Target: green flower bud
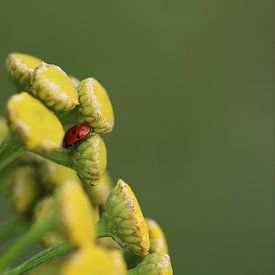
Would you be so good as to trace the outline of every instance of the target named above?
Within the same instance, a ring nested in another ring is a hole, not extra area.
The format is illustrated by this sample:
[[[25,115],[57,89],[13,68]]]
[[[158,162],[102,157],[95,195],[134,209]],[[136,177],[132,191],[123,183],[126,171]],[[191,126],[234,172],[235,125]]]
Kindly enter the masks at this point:
[[[150,241],[150,248],[149,252],[152,253],[156,252],[163,253],[168,253],[168,249],[167,244],[164,233],[163,232],[159,225],[158,225],[156,221],[152,220],[153,219],[145,218],[148,230]]]
[[[39,66],[42,62],[43,61],[33,56],[19,53],[12,53],[10,54],[9,54],[6,60],[6,67],[10,78],[12,82],[16,84],[19,88],[29,90],[30,88],[30,78],[32,73],[35,68]]]
[[[29,166],[24,166],[22,167],[17,167],[13,172],[10,184],[10,197],[12,206],[16,212],[22,215],[29,214],[32,210],[32,208],[37,201],[39,197],[41,189],[39,185],[35,170]]]
[[[172,275],[173,273],[169,255],[164,253],[154,253],[146,256],[143,261],[139,264],[133,269],[131,269],[128,273],[128,275]]]
[[[104,204],[106,201],[112,188],[112,182],[110,177],[108,173],[106,172],[105,172],[102,178],[98,179],[98,180],[93,182],[94,186],[88,186],[87,185],[86,190],[94,206],[95,205],[96,206]]]
[[[112,191],[109,196],[104,208],[102,215],[101,222],[105,223],[106,231],[108,234],[128,251],[136,255],[140,256],[144,256],[148,253],[149,249],[149,239],[147,227],[144,218],[137,200],[133,192],[130,187],[126,183],[121,180],[119,180],[116,186]]]
[[[74,163],[73,167],[77,172],[83,183],[93,185],[99,182],[95,181],[102,177],[106,169],[107,161],[107,154],[105,144],[102,138],[96,133],[91,133],[87,139],[81,142],[78,146],[73,149],[72,154],[73,159]]]
[[[76,91],[71,80],[63,70],[59,67],[55,65],[50,65],[43,62],[39,67],[35,69],[31,77],[32,93],[42,101],[46,105],[56,111],[67,111],[73,109],[78,103],[78,96]]]
[[[112,105],[110,100],[106,91],[103,87],[98,81],[93,78],[88,78],[81,81],[78,87],[79,99],[80,104],[78,110],[82,117],[84,117],[85,121],[92,126],[95,132],[102,133],[100,132],[106,133],[111,132],[113,128],[114,124],[114,115]]]

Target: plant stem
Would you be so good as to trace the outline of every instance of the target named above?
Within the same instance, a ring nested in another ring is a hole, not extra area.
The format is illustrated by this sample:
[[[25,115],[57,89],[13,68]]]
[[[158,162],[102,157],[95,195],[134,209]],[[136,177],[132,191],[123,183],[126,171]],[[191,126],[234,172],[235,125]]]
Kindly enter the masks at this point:
[[[20,217],[15,217],[15,218],[5,223],[0,225],[0,242],[1,242],[18,233],[20,233],[24,231],[28,228],[29,224],[26,220]]]
[[[38,222],[33,224],[29,230],[17,241],[8,249],[0,259],[0,271],[4,270],[4,269],[12,263],[15,258],[31,244],[38,239],[48,231],[54,229],[56,226],[56,221],[54,220],[43,220],[45,221]]]
[[[110,236],[107,231],[106,221],[102,218],[101,218],[97,224],[97,237],[100,238],[106,237]]]
[[[35,153],[39,155],[55,162],[62,165],[70,167],[73,167],[73,161],[72,157],[69,152],[68,152],[64,150],[59,150],[61,151],[45,152],[40,152],[32,151]]]
[[[0,171],[4,168],[14,160],[22,153],[27,149],[19,142],[19,140],[10,132],[9,132],[6,137],[5,139],[2,143],[0,149]]]
[[[56,114],[59,119],[63,125],[67,128],[76,124],[79,124],[83,120],[79,114],[76,110],[77,109],[73,109],[73,110],[66,112],[57,112]]]
[[[43,250],[37,254],[16,267],[4,273],[4,275],[19,275],[30,270],[43,263],[57,256],[65,254],[71,251],[72,251],[73,247],[71,245],[64,243],[58,243],[60,244],[55,244],[46,249]]]

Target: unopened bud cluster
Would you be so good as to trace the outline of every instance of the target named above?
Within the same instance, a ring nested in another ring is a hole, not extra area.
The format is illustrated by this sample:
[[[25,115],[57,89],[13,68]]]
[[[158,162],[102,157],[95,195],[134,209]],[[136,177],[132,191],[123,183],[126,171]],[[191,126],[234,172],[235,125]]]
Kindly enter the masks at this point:
[[[64,256],[57,256],[52,260],[33,269],[29,274],[57,274],[72,275],[98,274],[112,275],[141,274],[145,275],[162,274],[173,274],[165,234],[155,220],[144,217],[137,199],[129,184],[120,179],[113,185],[111,178],[107,171],[107,150],[101,134],[111,132],[114,126],[114,112],[108,93],[98,80],[92,77],[81,80],[67,74],[57,65],[49,64],[36,57],[19,53],[12,53],[7,57],[6,66],[10,80],[16,85],[16,91],[7,101],[5,114],[0,119],[0,176],[5,173],[6,194],[16,214],[22,217],[30,224],[31,228],[49,224],[49,228],[38,237],[45,247],[64,243],[72,245],[72,251]],[[69,128],[78,124],[87,125],[92,129],[84,138],[73,130],[72,138],[77,137],[67,147],[64,143],[64,137]]]

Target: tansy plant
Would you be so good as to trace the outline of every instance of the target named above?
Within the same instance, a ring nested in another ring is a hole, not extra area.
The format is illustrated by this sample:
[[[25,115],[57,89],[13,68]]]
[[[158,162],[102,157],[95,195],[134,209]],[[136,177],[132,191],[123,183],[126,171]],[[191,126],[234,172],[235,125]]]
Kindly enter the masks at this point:
[[[36,57],[19,53],[12,53],[7,57],[6,66],[10,80],[16,85],[15,92],[7,101],[5,111],[0,119],[0,192],[7,197],[16,217],[0,226],[0,242],[16,235],[18,237],[0,257],[0,274],[26,274],[94,275],[138,275],[169,274],[173,273],[164,233],[156,221],[144,217],[137,199],[129,184],[120,178],[114,187],[111,178],[106,169],[107,163],[107,150],[101,134],[110,133],[114,126],[114,113],[108,93],[99,81],[92,77],[80,81],[72,76],[68,76],[59,66],[47,63]],[[30,246],[36,241],[40,242],[44,249],[17,266],[13,266],[16,259]]]

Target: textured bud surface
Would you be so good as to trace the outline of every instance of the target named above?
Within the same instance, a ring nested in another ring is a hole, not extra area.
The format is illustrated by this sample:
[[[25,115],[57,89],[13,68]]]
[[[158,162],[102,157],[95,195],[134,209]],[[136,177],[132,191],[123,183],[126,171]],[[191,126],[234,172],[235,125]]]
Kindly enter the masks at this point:
[[[173,273],[169,255],[164,253],[155,253],[147,255],[141,263],[137,265],[138,266],[132,270],[135,272],[131,272],[131,274],[140,275],[172,275]]]
[[[16,85],[22,89],[28,89],[30,85],[30,78],[32,73],[35,68],[39,66],[42,62],[42,60],[30,55],[19,53],[12,53],[7,57],[6,62],[6,67],[10,78]]]
[[[49,110],[38,100],[33,97],[26,92],[21,92],[20,94],[16,94],[9,98],[7,105],[8,118],[14,131],[17,133],[23,143],[30,149],[36,149],[44,151],[49,151],[57,149],[61,147],[63,139],[64,133],[63,127],[55,115]]]
[[[104,132],[106,133],[112,131],[114,124],[114,115],[112,105],[108,95],[106,91],[100,83],[96,79],[92,78],[88,78],[81,81],[78,87],[79,100],[80,104],[78,110],[80,114],[84,117],[86,122],[90,124],[94,129],[94,131],[99,133]]]
[[[33,94],[37,97],[42,101],[49,107],[56,111],[67,111],[73,109],[78,103],[78,97],[76,89],[75,89],[71,80],[63,70],[59,67],[55,65],[50,65],[43,62],[39,67],[35,69],[32,75],[31,80],[32,90]]]
[[[143,256],[147,254],[149,249],[149,239],[147,227],[144,218],[137,200],[134,194],[129,185],[121,180],[119,180],[116,186],[110,194],[106,203],[102,217],[105,221],[107,225],[107,230],[113,238],[125,247],[125,249],[131,252],[136,255]]]
[[[96,180],[102,177],[106,169],[107,161],[107,154],[105,144],[102,138],[96,133],[93,133],[88,136],[88,138],[82,142],[72,151],[72,155],[75,162],[75,167],[74,167],[77,172],[83,183],[93,185],[94,183],[98,183]]]
[[[163,253],[168,253],[168,249],[167,244],[164,233],[163,232],[159,225],[153,220],[148,218],[145,218],[148,230],[150,242],[150,253],[156,252]]]

